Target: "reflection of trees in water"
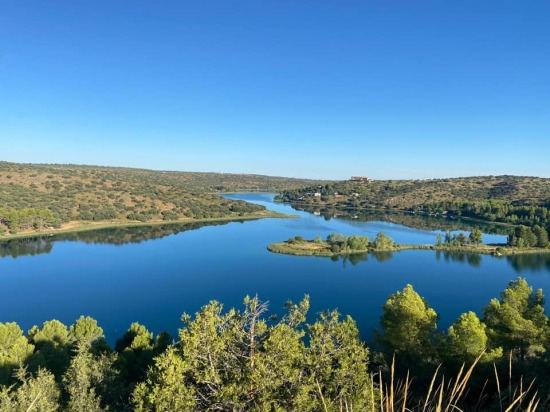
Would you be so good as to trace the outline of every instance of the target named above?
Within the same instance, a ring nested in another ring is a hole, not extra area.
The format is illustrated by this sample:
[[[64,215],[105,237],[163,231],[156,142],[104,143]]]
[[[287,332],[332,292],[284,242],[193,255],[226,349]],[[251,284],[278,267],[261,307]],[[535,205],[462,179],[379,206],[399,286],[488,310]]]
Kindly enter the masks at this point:
[[[466,253],[458,251],[446,251],[436,250],[435,254],[436,260],[440,261],[442,256],[445,262],[451,262],[466,263],[471,266],[476,267],[480,267],[482,260],[482,255],[473,253]]]
[[[347,267],[346,266],[348,262],[354,266],[361,262],[365,262],[369,260],[369,256],[373,258],[379,262],[383,262],[389,260],[393,257],[393,252],[389,251],[382,252],[380,251],[373,252],[352,254],[340,256],[338,255],[331,256],[331,261],[336,262],[342,260],[343,267]]]
[[[541,271],[550,272],[550,253],[546,253],[542,254],[524,254],[512,255],[506,256],[506,260],[512,267],[512,268],[518,272],[521,272],[525,270],[536,271]]]
[[[162,225],[120,227],[116,227],[90,231],[78,232],[56,235],[53,239],[58,240],[80,241],[81,242],[99,244],[109,244],[120,245],[128,243],[138,243],[149,240],[158,239],[185,231],[196,230],[206,226],[213,226],[224,225],[230,223],[228,220],[221,222],[198,222],[182,224],[173,224],[173,223]]]
[[[470,253],[468,254],[467,255],[467,261],[470,266],[476,267],[480,267],[482,258],[480,254],[474,254]]]
[[[411,228],[431,231],[435,230],[470,231],[474,229],[478,229],[487,234],[508,235],[511,233],[510,227],[479,221],[446,218],[393,211],[361,210],[357,209],[336,209],[328,207],[310,206],[305,205],[295,206],[293,204],[293,208],[324,216],[325,220],[329,220],[335,216],[341,219],[359,222],[382,221],[395,223]]]
[[[371,255],[379,262],[384,262],[389,260],[393,258],[393,252],[389,251],[377,251],[375,252],[371,252]]]
[[[0,258],[10,257],[15,258],[19,256],[24,256],[28,255],[32,256],[46,253],[50,253],[53,247],[53,242],[51,241],[51,237],[38,237],[40,238],[24,239],[12,239],[0,243]]]
[[[75,241],[87,243],[120,245],[128,243],[138,243],[149,240],[156,239],[186,231],[199,229],[206,226],[227,225],[231,221],[224,221],[222,222],[198,222],[182,224],[173,224],[145,226],[115,227],[81,232],[61,233],[56,235],[39,237],[11,239],[0,243],[0,257],[14,257],[50,253],[53,247],[54,241]],[[245,222],[242,220],[237,220],[237,222]]]

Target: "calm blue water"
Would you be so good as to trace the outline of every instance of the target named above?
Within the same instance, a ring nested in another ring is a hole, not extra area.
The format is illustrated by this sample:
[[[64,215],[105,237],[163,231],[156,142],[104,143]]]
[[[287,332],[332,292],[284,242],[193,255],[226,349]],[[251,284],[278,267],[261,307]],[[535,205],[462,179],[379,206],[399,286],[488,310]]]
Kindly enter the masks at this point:
[[[440,327],[447,327],[463,312],[474,309],[477,313],[511,281],[521,275],[534,287],[550,292],[550,255],[527,255],[515,259],[473,255],[437,253],[433,251],[406,251],[334,261],[329,258],[301,257],[272,254],[266,250],[267,244],[300,235],[305,238],[324,237],[333,232],[374,236],[381,230],[399,243],[435,243],[436,232],[418,230],[390,223],[329,220],[303,212],[297,212],[289,206],[272,203],[272,195],[235,195],[227,196],[262,203],[274,210],[301,215],[300,219],[268,219],[204,227],[154,239],[116,245],[108,243],[100,235],[87,241],[54,240],[49,253],[0,258],[0,322],[15,321],[25,330],[51,319],[58,319],[70,326],[81,314],[98,319],[110,342],[121,336],[132,322],[138,321],[156,333],[166,330],[174,334],[181,325],[180,318],[183,312],[194,313],[210,300],[218,300],[228,307],[240,307],[245,296],[258,294],[261,300],[269,300],[272,311],[280,313],[286,300],[299,301],[306,293],[311,296],[311,321],[319,311],[337,308],[343,314],[349,314],[356,320],[364,339],[370,338],[381,314],[381,306],[390,295],[410,283],[441,316]],[[484,235],[484,242],[505,242],[505,235]]]

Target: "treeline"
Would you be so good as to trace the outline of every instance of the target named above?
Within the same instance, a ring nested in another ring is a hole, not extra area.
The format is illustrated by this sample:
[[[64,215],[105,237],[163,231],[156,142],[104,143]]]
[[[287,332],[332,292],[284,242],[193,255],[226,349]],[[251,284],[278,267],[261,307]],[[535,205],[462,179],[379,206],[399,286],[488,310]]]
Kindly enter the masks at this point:
[[[463,247],[469,245],[479,245],[483,243],[482,232],[478,229],[473,229],[468,236],[465,233],[461,232],[457,234],[451,234],[451,231],[447,230],[444,237],[440,234],[436,234],[436,246],[444,246],[449,248],[458,247]]]
[[[440,397],[447,402],[449,386],[444,386],[430,396],[434,373],[445,377],[445,382],[458,375],[462,364],[478,363],[468,376],[469,386],[464,388],[462,399],[455,399],[453,405],[461,410],[523,410],[536,391],[542,400],[549,395],[550,365],[546,351],[550,345],[549,321],[544,310],[544,296],[541,290],[535,291],[521,277],[483,308],[481,320],[474,312],[463,313],[444,333],[437,330],[438,314],[410,285],[390,296],[384,305],[379,329],[370,345],[361,341],[355,323],[349,316],[342,318],[336,311],[322,312],[314,323],[305,323],[310,301],[308,297],[298,304],[287,302],[285,314],[278,320],[268,314],[268,306],[255,298],[245,298],[243,311],[233,309],[224,312],[221,304],[211,301],[194,316],[182,315],[183,326],[176,339],[164,332],[155,337],[142,325],[134,323],[112,348],[105,342],[102,330],[94,319],[81,317],[70,328],[55,320],[46,322],[40,327],[33,327],[25,336],[16,323],[0,324],[0,411],[28,410],[45,411],[198,411],[370,411],[398,409],[423,410],[421,406]],[[390,381],[395,383],[395,396],[390,399],[384,395]],[[536,383],[528,394],[525,390],[536,376]],[[518,408],[505,409],[517,399]]]
[[[463,314],[444,332],[437,331],[438,314],[427,301],[416,293],[411,285],[392,295],[384,305],[380,324],[382,328],[377,331],[375,341],[383,351],[384,357],[379,359],[378,366],[386,370],[395,355],[395,376],[405,379],[409,370],[417,381],[412,385],[418,390],[425,391],[430,384],[433,374],[439,368],[447,378],[456,376],[463,363],[473,362],[479,356],[479,365],[472,373],[468,398],[471,408],[477,410],[500,410],[497,399],[508,398],[523,385],[528,385],[536,378],[536,386],[542,399],[548,398],[550,378],[547,350],[550,346],[549,322],[544,309],[545,298],[541,289],[534,291],[523,278],[511,282],[500,295],[500,299],[492,299],[483,310],[481,320],[473,311]],[[519,405],[517,410],[524,410],[528,401]],[[515,382],[508,388],[504,388],[504,382]],[[548,403],[540,408],[547,411]],[[489,379],[496,374],[497,381]]]
[[[349,255],[351,261],[356,263],[362,260],[366,260],[366,257],[352,256],[363,254],[363,252],[390,252],[394,250],[398,250],[396,243],[389,237],[382,232],[379,232],[376,237],[372,240],[365,236],[354,235],[350,236],[346,236],[339,233],[334,233],[330,235],[324,241],[320,235],[312,240],[303,238],[302,236],[296,236],[283,242],[279,242],[268,245],[267,249],[272,252],[276,253],[296,255],[301,256],[321,256],[330,257],[337,262],[339,254],[343,256]]]
[[[369,237],[356,235],[347,236],[339,233],[335,233],[328,235],[326,241],[330,245],[332,253],[351,253],[355,251],[371,249],[375,251],[380,250],[390,250],[395,248],[396,244],[393,239],[381,232],[379,232],[375,238],[371,240]],[[316,238],[315,242],[319,242],[319,238]]]
[[[60,220],[53,215],[52,211],[45,209],[40,209],[30,208],[18,210],[0,206],[0,235],[4,233],[8,230],[13,234],[17,233],[21,230],[27,230],[29,229],[40,230],[48,228],[59,228],[61,224]]]
[[[491,201],[440,202],[425,205],[421,205],[408,209],[412,211],[423,211],[429,213],[443,213],[444,211],[450,216],[458,217],[462,216],[494,222],[499,222],[515,224],[521,224],[529,226],[539,225],[546,226],[550,225],[550,213],[548,205],[540,206],[534,206],[514,205],[506,201],[491,200]]]
[[[507,244],[510,246],[521,248],[546,248],[550,246],[547,230],[543,227],[536,225],[532,228],[521,225],[515,228],[514,232],[508,236]]]
[[[266,317],[268,305],[256,299],[245,299],[244,311],[232,309],[224,313],[221,303],[211,302],[193,317],[183,314],[184,325],[175,341],[165,332],[155,338],[143,325],[133,324],[112,350],[102,337],[103,332],[92,318],[81,318],[69,328],[57,321],[48,321],[41,328],[33,327],[25,337],[16,323],[0,324],[0,362],[3,384],[0,388],[0,411],[26,410],[34,403],[39,411],[129,411],[246,411],[285,410],[318,411],[325,406],[332,410],[345,403],[354,406],[354,410],[368,410],[373,401],[368,392],[371,380],[368,371],[368,349],[362,344],[354,321],[348,317],[343,318],[335,311],[320,314],[316,322],[309,325],[304,324],[310,301],[307,297],[299,304],[288,303],[283,317],[278,322]]]

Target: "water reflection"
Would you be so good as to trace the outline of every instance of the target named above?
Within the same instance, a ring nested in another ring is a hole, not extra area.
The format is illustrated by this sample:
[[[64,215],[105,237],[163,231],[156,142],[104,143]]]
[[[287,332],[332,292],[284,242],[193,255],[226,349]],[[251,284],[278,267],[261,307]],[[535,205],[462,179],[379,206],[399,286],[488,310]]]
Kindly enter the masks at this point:
[[[448,263],[465,263],[476,268],[481,266],[482,258],[482,254],[468,253],[457,251],[448,251],[436,250],[435,253],[436,260],[439,261],[443,258],[444,261]]]
[[[211,222],[173,223],[162,225],[117,227],[79,232],[63,233],[54,235],[40,236],[25,238],[10,239],[0,243],[0,258],[10,257],[15,258],[22,256],[32,256],[40,254],[46,254],[51,252],[56,241],[72,241],[83,242],[89,244],[102,244],[121,245],[129,243],[139,243],[149,240],[158,239],[185,231],[196,230],[208,226],[217,226],[229,224],[230,220],[221,222]],[[235,222],[243,223],[245,220],[236,220]]]
[[[329,206],[325,206],[297,205],[291,204],[294,209],[307,212],[319,216],[323,216],[326,221],[336,218],[353,222],[366,222],[381,221],[394,223],[411,228],[431,231],[438,230],[444,231],[448,230],[453,231],[470,231],[474,229],[480,229],[484,234],[506,235],[510,234],[510,227],[493,223],[456,218],[446,218],[439,216],[435,216],[406,213],[398,211],[366,209],[336,209]]]
[[[550,253],[540,253],[535,254],[529,254],[511,255],[505,257],[508,263],[519,273],[526,271],[535,272],[543,272],[547,273],[550,272]]]
[[[371,257],[378,262],[384,262],[389,260],[393,258],[394,252],[390,251],[383,251],[385,252],[378,251],[375,251],[366,253],[360,253],[345,255],[334,255],[329,258],[334,262],[341,262],[344,269],[348,263],[352,264],[354,266],[361,262],[367,262]]]
[[[344,255],[340,256],[336,255],[329,258],[334,262],[341,262],[344,269],[348,263],[352,264],[354,266],[361,262],[367,262],[371,258],[378,262],[383,262],[391,260],[394,256],[394,253],[399,253],[401,252],[383,251],[371,251],[373,252]],[[447,251],[435,250],[435,259],[439,261],[443,260],[448,263],[458,263],[467,264],[478,269],[482,263],[482,254],[466,253],[458,251]],[[541,271],[545,268],[544,264],[547,264],[546,268],[550,269],[550,256],[548,254],[549,260],[541,262],[537,261]],[[431,251],[425,250],[427,251],[418,251],[418,253],[434,253]],[[533,269],[533,266],[525,266],[525,269]]]
[[[550,253],[538,253],[536,254],[521,254],[502,257],[499,259],[505,259],[512,268],[518,273],[525,272],[539,272],[550,273]],[[435,253],[435,260],[450,263],[457,263],[466,264],[475,268],[481,267],[484,254],[467,253],[458,251],[442,251],[444,250],[427,251],[419,250],[418,253]],[[383,262],[391,260],[396,252],[387,251],[383,252],[374,252],[362,253],[338,256],[336,255],[329,258],[334,262],[341,262],[344,268],[348,263],[354,266],[362,262],[367,262],[370,258],[378,262]]]
[[[10,257],[15,258],[19,256],[32,256],[50,253],[53,247],[53,242],[50,237],[41,237],[43,238],[20,239],[13,239],[0,243],[0,258]]]

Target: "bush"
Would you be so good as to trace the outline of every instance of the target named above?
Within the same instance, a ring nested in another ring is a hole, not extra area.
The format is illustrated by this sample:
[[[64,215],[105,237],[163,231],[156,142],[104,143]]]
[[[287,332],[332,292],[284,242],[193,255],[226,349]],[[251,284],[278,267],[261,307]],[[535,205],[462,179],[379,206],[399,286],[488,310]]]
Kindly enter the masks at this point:
[[[178,214],[172,211],[162,211],[161,214],[163,216],[163,220],[167,221],[171,221],[178,220],[179,217]]]
[[[334,253],[339,253],[340,251],[340,246],[335,244],[336,245],[332,245],[331,250]]]

